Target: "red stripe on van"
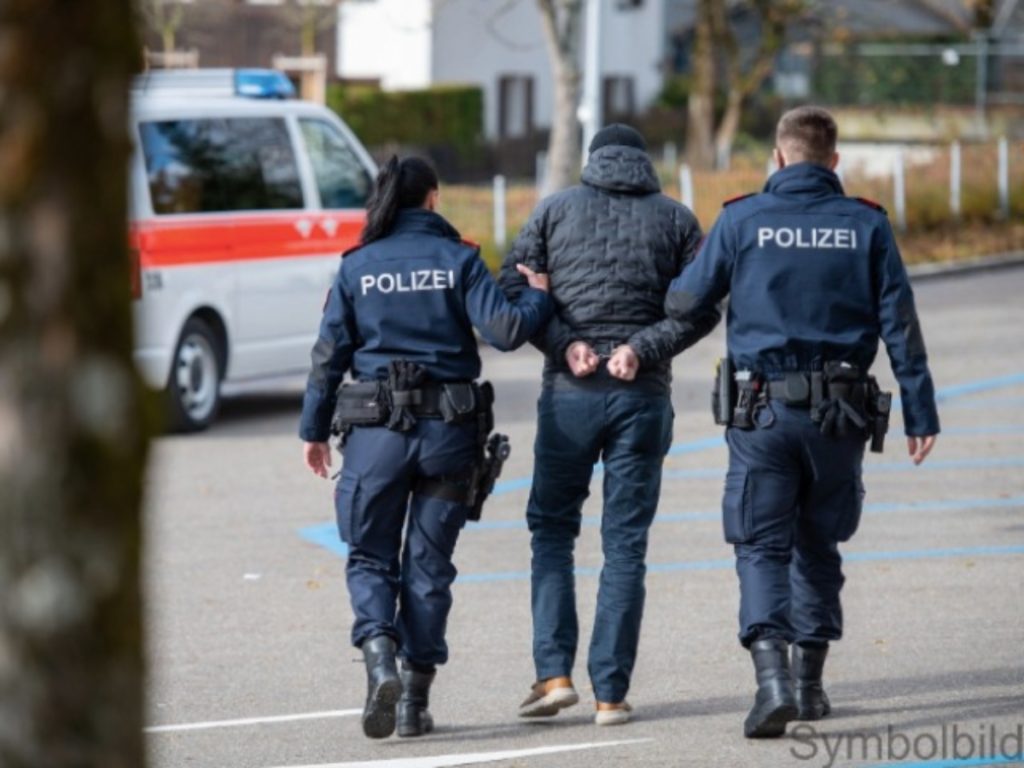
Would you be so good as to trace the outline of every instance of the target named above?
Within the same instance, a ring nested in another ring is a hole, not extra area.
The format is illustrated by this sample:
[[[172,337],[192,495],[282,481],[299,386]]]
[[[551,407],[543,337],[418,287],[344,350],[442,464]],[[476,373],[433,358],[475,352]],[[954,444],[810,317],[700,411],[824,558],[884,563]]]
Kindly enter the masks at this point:
[[[311,211],[258,215],[203,216],[169,221],[152,219],[136,222],[132,228],[132,243],[138,245],[142,269],[150,268],[309,256],[334,253],[340,254],[357,242],[365,220],[364,212]]]

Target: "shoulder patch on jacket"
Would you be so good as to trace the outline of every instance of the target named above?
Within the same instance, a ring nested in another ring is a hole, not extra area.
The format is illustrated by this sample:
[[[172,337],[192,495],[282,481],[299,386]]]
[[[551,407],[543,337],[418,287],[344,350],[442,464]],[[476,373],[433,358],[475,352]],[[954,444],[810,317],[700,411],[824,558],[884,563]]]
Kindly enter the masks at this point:
[[[876,201],[872,200],[868,198],[858,196],[853,198],[861,203],[865,205],[881,212],[887,215],[887,211],[881,204]]]
[[[460,242],[464,245],[471,247],[475,249],[480,250],[481,246],[477,243],[472,241],[465,238],[460,238]]]
[[[351,247],[341,253],[341,258],[344,258],[359,250],[364,247],[365,243],[357,243]]]
[[[755,192],[751,192],[738,195],[727,199],[723,201],[722,205],[725,207],[734,203],[752,196],[758,194]]]

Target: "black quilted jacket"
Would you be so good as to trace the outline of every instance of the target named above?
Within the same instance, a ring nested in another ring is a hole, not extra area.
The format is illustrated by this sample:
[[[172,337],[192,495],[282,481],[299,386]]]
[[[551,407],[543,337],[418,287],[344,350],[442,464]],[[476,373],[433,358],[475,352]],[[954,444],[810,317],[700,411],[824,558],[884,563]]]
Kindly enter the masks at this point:
[[[711,330],[721,317],[716,310],[685,324],[666,317],[663,306],[669,283],[693,257],[701,238],[699,224],[689,209],[660,193],[660,186],[647,153],[631,147],[605,146],[592,154],[582,174],[582,183],[546,198],[538,205],[514,244],[502,268],[498,281],[509,298],[517,297],[527,282],[514,268],[520,262],[536,270],[549,272],[556,313],[543,333],[531,341],[546,355],[545,385],[571,384],[584,386],[589,380],[574,381],[565,361],[565,351],[574,340],[588,341],[599,354],[606,354],[620,344],[629,343],[642,363],[635,386],[662,392],[670,390],[672,358]],[[592,379],[594,385],[619,385],[602,368]]]

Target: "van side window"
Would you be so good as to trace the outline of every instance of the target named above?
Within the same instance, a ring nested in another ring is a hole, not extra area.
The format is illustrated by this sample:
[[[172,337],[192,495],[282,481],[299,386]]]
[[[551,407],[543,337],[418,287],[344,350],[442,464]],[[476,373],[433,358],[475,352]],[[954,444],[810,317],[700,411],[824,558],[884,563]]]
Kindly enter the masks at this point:
[[[139,128],[154,213],[161,214],[303,208],[303,199],[296,161],[284,119],[270,118],[216,118],[206,119],[142,122]]]
[[[351,208],[361,208],[365,206],[371,186],[371,179],[364,166],[345,138],[337,128],[326,121],[314,119],[301,119],[300,124],[319,191],[322,207],[326,209]]]

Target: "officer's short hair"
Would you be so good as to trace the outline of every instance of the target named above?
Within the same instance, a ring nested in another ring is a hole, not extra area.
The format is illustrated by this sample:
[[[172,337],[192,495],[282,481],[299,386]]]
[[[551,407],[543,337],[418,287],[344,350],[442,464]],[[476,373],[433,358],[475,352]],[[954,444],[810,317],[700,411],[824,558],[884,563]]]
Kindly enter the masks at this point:
[[[803,161],[825,165],[829,164],[836,150],[837,136],[837,125],[831,114],[823,108],[812,106],[801,106],[788,111],[780,118],[776,131],[776,145],[786,153],[791,162]]]

